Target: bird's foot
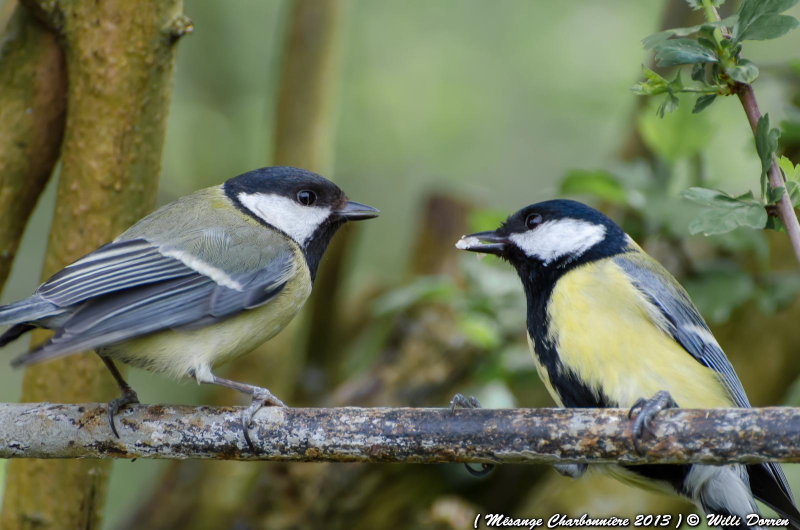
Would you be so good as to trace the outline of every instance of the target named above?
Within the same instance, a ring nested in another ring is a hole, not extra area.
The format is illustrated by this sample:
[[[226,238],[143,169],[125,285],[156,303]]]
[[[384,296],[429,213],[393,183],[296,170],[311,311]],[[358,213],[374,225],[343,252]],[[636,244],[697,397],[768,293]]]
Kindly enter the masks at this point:
[[[466,397],[458,392],[450,402],[450,415],[454,417],[456,408],[475,409],[483,408],[475,396]],[[473,467],[468,463],[464,463],[465,467],[470,474],[476,477],[484,477],[491,473],[496,467],[494,464],[480,463],[481,468],[477,469]]]
[[[128,387],[121,390],[123,395],[109,402],[108,407],[108,418],[111,429],[116,438],[119,439],[120,437],[115,426],[114,417],[119,413],[121,409],[131,404],[136,404],[140,403],[138,396],[132,388]]]
[[[458,392],[453,398],[450,403],[450,415],[454,417],[456,408],[473,409],[478,409],[483,408],[475,396],[469,396],[468,398]]]
[[[553,466],[556,471],[563,476],[572,478],[577,479],[581,477],[586,472],[588,468],[588,464],[554,464]]]
[[[633,427],[633,441],[636,452],[643,455],[643,451],[640,445],[645,432],[649,433],[652,436],[656,436],[651,427],[651,422],[661,411],[678,406],[669,393],[663,390],[656,393],[653,397],[648,399],[640,398],[636,401],[629,411],[628,416],[630,420],[636,414]]]
[[[252,387],[252,400],[250,405],[242,411],[242,416],[241,418],[244,437],[251,452],[255,453],[256,449],[250,437],[249,432],[254,415],[263,407],[268,406],[273,406],[286,407],[285,403],[276,397],[267,389],[259,387]]]

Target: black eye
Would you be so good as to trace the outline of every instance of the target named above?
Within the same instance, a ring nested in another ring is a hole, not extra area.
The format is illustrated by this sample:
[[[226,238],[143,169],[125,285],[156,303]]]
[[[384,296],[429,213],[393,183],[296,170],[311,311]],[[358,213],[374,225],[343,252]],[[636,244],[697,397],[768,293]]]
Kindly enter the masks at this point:
[[[316,202],[317,198],[316,194],[312,191],[308,190],[303,190],[297,193],[297,199],[300,204],[307,206],[311,206]]]
[[[525,221],[526,228],[530,230],[535,228],[542,223],[542,215],[535,213],[528,215]]]

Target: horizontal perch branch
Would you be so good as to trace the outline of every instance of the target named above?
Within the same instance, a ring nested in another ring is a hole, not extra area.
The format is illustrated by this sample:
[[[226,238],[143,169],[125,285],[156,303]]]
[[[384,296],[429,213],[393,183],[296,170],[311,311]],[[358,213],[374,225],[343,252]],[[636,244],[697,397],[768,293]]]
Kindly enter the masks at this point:
[[[211,459],[305,461],[440,463],[451,462],[534,463],[544,464],[573,462],[602,463],[752,463],[768,461],[800,462],[800,408],[688,410],[666,410],[654,422],[655,437],[645,435],[645,455],[638,455],[633,448],[630,422],[626,411],[615,409],[505,409],[457,410],[454,417],[445,409],[330,408],[263,408],[255,417],[250,434],[259,454],[248,451],[240,424],[240,407],[134,406],[125,409],[116,419],[121,439],[114,438],[107,422],[107,406],[98,404],[0,404],[0,458],[114,458]]]

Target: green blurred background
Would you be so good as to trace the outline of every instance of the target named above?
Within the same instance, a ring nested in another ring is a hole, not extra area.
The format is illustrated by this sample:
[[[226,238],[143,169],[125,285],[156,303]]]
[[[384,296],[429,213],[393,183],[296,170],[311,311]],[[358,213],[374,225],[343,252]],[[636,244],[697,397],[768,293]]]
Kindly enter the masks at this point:
[[[547,405],[522,339],[521,293],[512,274],[499,264],[462,261],[460,280],[408,278],[407,266],[423,221],[424,202],[433,192],[475,205],[468,226],[484,225],[529,203],[560,196],[564,177],[575,170],[605,171],[625,193],[618,201],[581,195],[613,215],[687,283],[706,317],[721,327],[720,343],[743,340],[724,327],[739,311],[741,320],[772,322],[792,309],[794,275],[772,284],[772,271],[795,270],[780,236],[737,232],[710,240],[689,236],[687,226],[695,210],[678,198],[678,192],[696,181],[734,193],[757,190],[760,164],[741,106],[734,97],[718,102],[701,115],[689,115],[690,102],[661,121],[652,106],[628,91],[650,59],[638,43],[659,28],[668,2],[657,0],[496,1],[466,0],[351,0],[346,9],[338,87],[333,87],[336,119],[332,177],[352,198],[380,208],[382,217],[359,228],[346,271],[343,298],[357,304],[367,292],[384,293],[371,307],[373,330],[387,325],[385,319],[414,304],[434,302],[454,307],[464,335],[498,358],[481,364],[464,389],[482,397],[485,406]],[[275,102],[289,2],[256,0],[186,0],[185,12],[194,21],[195,33],[180,43],[159,194],[160,204],[271,162]],[[763,71],[755,85],[762,110],[770,113],[774,123],[794,119],[800,84],[796,62],[800,48],[800,30],[778,40],[746,43],[746,53]],[[29,295],[38,283],[56,189],[52,180],[32,219],[1,302],[7,303]],[[104,527],[116,528],[153,489],[166,463],[151,461],[115,462]],[[145,403],[207,403],[206,389],[134,370],[129,379]],[[351,342],[347,367],[363,370],[377,355],[380,341],[367,331]],[[19,400],[22,371],[0,370],[0,402]],[[558,494],[588,499],[583,506],[603,506],[605,491],[590,491]],[[521,506],[557,509],[546,494],[532,494]],[[763,399],[782,404],[793,400],[790,384]],[[772,349],[797,344],[777,331],[769,331]],[[630,156],[625,148],[638,133],[646,148]],[[470,488],[460,468],[449,468],[460,488]],[[480,301],[481,292],[503,293],[502,302]],[[760,359],[733,358],[740,372]],[[2,351],[7,361],[26,346],[19,344]],[[749,394],[753,385],[775,385],[742,376]],[[800,490],[800,474],[789,468],[794,489]],[[675,261],[674,241],[688,251]],[[566,479],[557,479],[557,488],[571,487]],[[788,361],[773,362],[785,373]]]

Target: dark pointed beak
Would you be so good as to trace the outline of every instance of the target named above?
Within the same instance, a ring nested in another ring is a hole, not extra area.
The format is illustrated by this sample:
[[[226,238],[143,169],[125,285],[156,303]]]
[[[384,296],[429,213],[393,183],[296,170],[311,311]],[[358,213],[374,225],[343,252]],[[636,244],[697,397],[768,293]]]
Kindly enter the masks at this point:
[[[457,249],[488,254],[499,255],[503,253],[510,242],[507,238],[500,236],[493,231],[486,231],[462,237],[456,244]]]
[[[347,201],[344,207],[335,212],[349,221],[363,220],[378,217],[379,213],[379,210],[367,205],[353,201]]]

